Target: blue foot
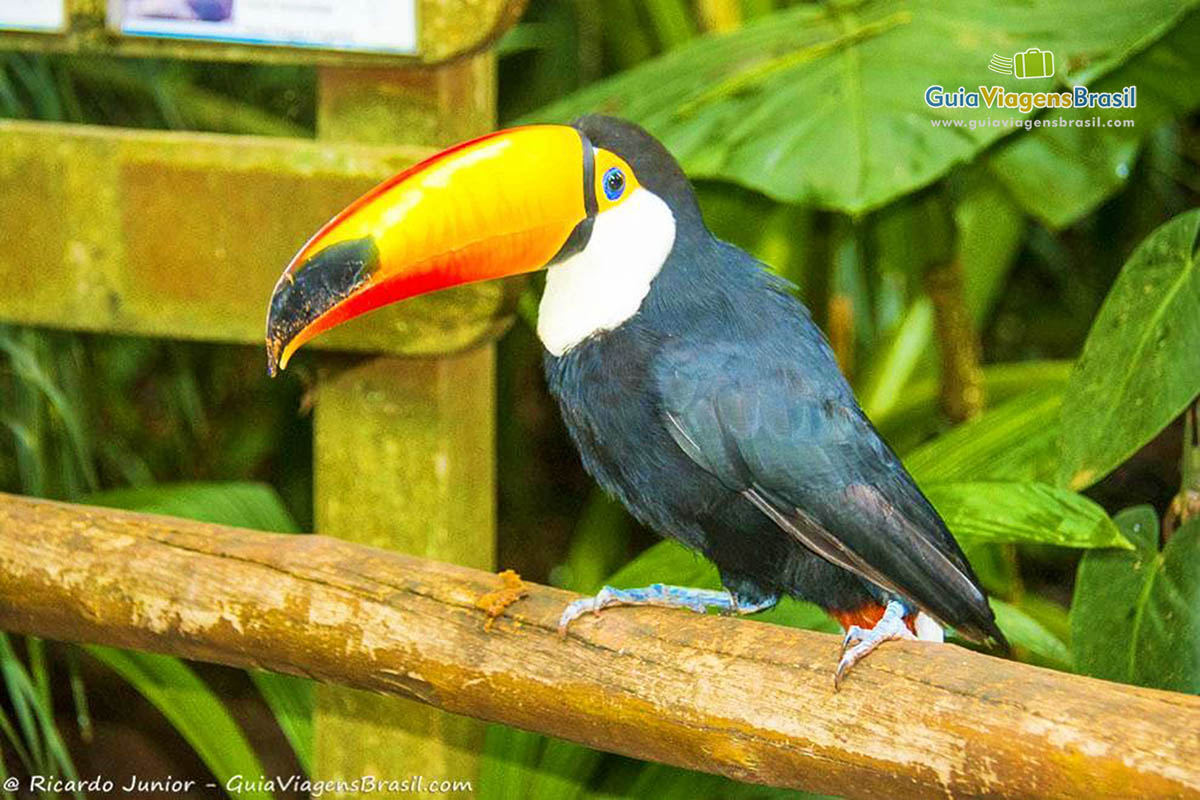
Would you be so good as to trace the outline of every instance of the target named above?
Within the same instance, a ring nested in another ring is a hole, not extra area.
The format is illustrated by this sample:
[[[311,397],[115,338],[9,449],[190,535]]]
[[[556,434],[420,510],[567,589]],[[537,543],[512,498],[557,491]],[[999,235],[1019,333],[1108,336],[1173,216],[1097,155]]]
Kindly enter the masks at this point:
[[[903,604],[897,601],[889,601],[884,614],[873,628],[867,629],[854,625],[847,630],[843,643],[843,651],[834,678],[835,691],[842,680],[851,668],[886,640],[914,640],[918,638],[909,630],[904,617],[909,613]]]
[[[754,602],[740,602],[737,596],[727,590],[712,590],[666,585],[658,583],[643,588],[622,589],[606,586],[594,597],[583,598],[568,605],[561,616],[558,628],[560,635],[565,635],[567,628],[572,621],[589,612],[594,614],[607,607],[622,605],[647,605],[674,608],[683,608],[702,613],[710,609],[732,614],[749,614],[768,609],[774,606],[779,599],[774,595]]]

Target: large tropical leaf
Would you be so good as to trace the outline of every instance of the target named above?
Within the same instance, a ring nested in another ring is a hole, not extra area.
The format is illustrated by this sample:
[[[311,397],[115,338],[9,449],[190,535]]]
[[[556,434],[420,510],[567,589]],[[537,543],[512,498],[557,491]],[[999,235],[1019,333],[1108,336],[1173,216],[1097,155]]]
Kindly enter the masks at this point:
[[[1016,128],[999,126],[933,127],[932,119],[959,119],[966,114],[1003,121],[1021,116],[1017,111],[931,109],[925,102],[926,87],[935,84],[950,88],[1002,85],[1009,89],[1047,90],[1097,78],[1167,32],[1193,3],[1174,0],[1151,0],[1134,6],[1115,0],[1083,4],[1066,0],[1002,4],[953,0],[865,0],[797,6],[751,23],[730,35],[702,38],[530,115],[539,120],[564,120],[588,111],[615,113],[643,124],[680,158],[691,175],[731,179],[775,197],[859,214],[930,182]],[[1053,51],[1059,70],[1054,80],[1022,81],[987,71],[991,55],[1007,56],[1030,47]]]
[[[314,682],[308,679],[264,671],[251,670],[247,673],[256,686],[281,728],[305,773],[311,775],[314,743],[313,734],[313,715],[315,704]]]
[[[510,797],[529,797],[530,788],[537,771],[537,765],[543,746],[548,739],[538,734],[505,726],[491,725],[487,731],[480,768],[479,783],[481,800],[503,800]],[[589,774],[582,776],[585,781]]]
[[[627,556],[627,548],[632,526],[630,516],[619,503],[596,486],[581,511],[571,539],[571,544],[564,563],[555,569],[552,577],[554,585],[584,593],[598,591],[603,581]]]
[[[238,726],[218,696],[191,669],[178,659],[154,654],[97,646],[86,646],[87,652],[123,677],[162,713],[195,750],[222,785],[236,775],[255,777],[265,774],[261,763]],[[246,788],[230,796],[269,800],[272,796],[269,792]]]
[[[1134,124],[1123,127],[1062,127],[1063,121],[1096,119],[1095,109],[1056,110],[1042,116],[1046,124],[1024,135],[1006,139],[986,158],[986,166],[1002,182],[1023,208],[1054,227],[1072,224],[1119,188],[1131,173],[1140,143],[1163,122],[1200,106],[1200,14],[1192,13],[1162,40],[1089,88],[1099,91],[1118,91],[1128,86],[1137,86],[1137,107],[1104,114],[1103,120],[1128,120]]]
[[[954,209],[958,240],[958,255],[964,272],[964,290],[967,307],[976,326],[982,325],[1001,296],[1010,270],[1025,236],[1027,222],[1021,210],[997,181],[973,174],[966,183],[966,188]]]
[[[892,406],[885,413],[871,418],[886,439],[899,453],[907,453],[939,430],[944,423],[938,404],[938,381],[932,376],[911,382]],[[985,366],[983,372],[988,401],[998,407],[1015,397],[1034,391],[1054,392],[1064,390],[1071,368],[1070,361],[1031,361],[1026,362]]]
[[[1077,670],[1100,678],[1200,694],[1200,521],[1193,521],[1177,530],[1163,549],[1159,549],[1159,523],[1152,508],[1145,506],[1127,510],[1116,516],[1116,523],[1137,549],[1130,551],[1095,551],[1087,553],[1079,565],[1071,614],[1071,648]]]
[[[182,517],[205,522],[276,532],[296,532],[298,527],[275,490],[265,484],[236,482],[159,484],[153,486],[115,490],[92,494],[84,500],[88,504]]]
[[[856,389],[856,394],[862,407],[869,417],[877,421],[888,418],[903,401],[918,374],[931,374],[936,352],[933,347],[934,309],[928,296],[922,295],[912,300],[893,329],[876,349],[862,379]],[[914,441],[925,437],[930,431],[922,431],[915,434]],[[911,432],[912,428],[905,426],[905,433]],[[931,395],[931,406],[937,400]]]
[[[645,764],[631,784],[619,791],[605,791],[591,797],[609,799],[642,800],[649,798],[656,800],[817,800],[826,796],[804,792],[743,783],[721,776],[687,770],[661,764]]]
[[[1052,481],[1057,473],[1058,424],[1062,398],[1062,387],[1056,386],[1030,391],[999,404],[974,420],[958,426],[909,453],[904,460],[906,466],[920,484],[959,481]]]
[[[1200,209],[1180,215],[1152,233],[1126,262],[1095,320],[1067,388],[1062,411],[1060,483],[1078,490],[1095,482],[1126,460],[1174,419],[1200,392]]]
[[[564,740],[547,738],[539,757],[536,768],[529,786],[529,797],[550,800],[572,800],[583,795],[586,790],[588,780],[606,757],[604,753]]]
[[[995,614],[997,623],[1011,644],[1027,650],[1044,664],[1062,670],[1069,670],[1071,666],[1070,653],[1066,644],[1037,620],[1019,607],[991,597],[989,601]]]
[[[1046,484],[1029,482],[962,482],[929,485],[922,488],[957,538],[979,542],[1045,544],[1081,548],[1132,547],[1100,506],[1082,495]]]

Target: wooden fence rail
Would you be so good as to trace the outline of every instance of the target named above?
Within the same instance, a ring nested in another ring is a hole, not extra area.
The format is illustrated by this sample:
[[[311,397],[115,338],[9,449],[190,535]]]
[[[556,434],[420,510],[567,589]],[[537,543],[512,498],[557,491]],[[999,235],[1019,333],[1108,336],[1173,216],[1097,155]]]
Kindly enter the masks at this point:
[[[625,609],[578,621],[565,642],[556,634],[556,619],[572,594],[536,585],[487,632],[474,600],[500,586],[496,575],[322,537],[267,534],[179,520],[0,495],[0,628],[66,640],[125,646],[237,666],[265,668],[412,698],[461,714],[518,726],[603,749],[758,782],[856,797],[1006,796],[1013,797],[1200,797],[1200,698],[1103,682],[1004,661],[949,645],[890,643],[856,669],[837,694],[830,679],[838,647],[837,637],[740,620],[650,609]]]

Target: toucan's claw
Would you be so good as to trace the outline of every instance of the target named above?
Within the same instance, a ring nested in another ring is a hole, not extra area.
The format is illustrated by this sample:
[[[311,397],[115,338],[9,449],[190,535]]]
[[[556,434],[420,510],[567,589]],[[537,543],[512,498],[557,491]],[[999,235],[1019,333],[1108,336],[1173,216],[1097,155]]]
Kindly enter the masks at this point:
[[[850,669],[884,642],[891,640],[916,640],[917,638],[908,627],[905,618],[908,612],[902,603],[892,600],[887,606],[884,614],[873,628],[867,629],[854,625],[849,627],[844,638],[842,655],[834,675],[834,688],[838,690],[841,682]]]
[[[714,590],[675,586],[658,583],[643,588],[623,589],[605,586],[595,596],[580,599],[569,604],[560,617],[558,629],[560,635],[565,636],[570,623],[586,613],[597,614],[603,608],[622,605],[646,605],[673,608],[683,608],[699,613],[712,609],[725,613],[750,614],[773,607],[777,601],[777,597],[772,596],[751,604],[740,602],[736,596],[727,590]]]
[[[842,653],[844,654],[849,647],[854,644],[861,641],[871,629],[865,629],[857,625],[851,625],[846,631],[842,645]]]

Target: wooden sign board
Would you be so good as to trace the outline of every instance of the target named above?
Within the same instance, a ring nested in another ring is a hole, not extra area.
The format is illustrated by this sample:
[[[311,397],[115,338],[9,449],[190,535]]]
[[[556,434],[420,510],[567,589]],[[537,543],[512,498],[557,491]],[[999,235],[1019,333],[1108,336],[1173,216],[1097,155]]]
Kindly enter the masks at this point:
[[[57,32],[63,30],[66,24],[66,9],[64,0],[0,0],[0,30],[8,30],[46,32]]]
[[[484,51],[515,23],[528,0],[0,0],[0,45],[5,49],[143,57],[267,63],[310,64],[326,67],[392,68],[402,66],[441,64]]]
[[[146,36],[274,46],[303,47],[382,53],[415,54],[418,46],[416,0],[121,0],[108,4],[108,24],[111,29],[125,35]]]

